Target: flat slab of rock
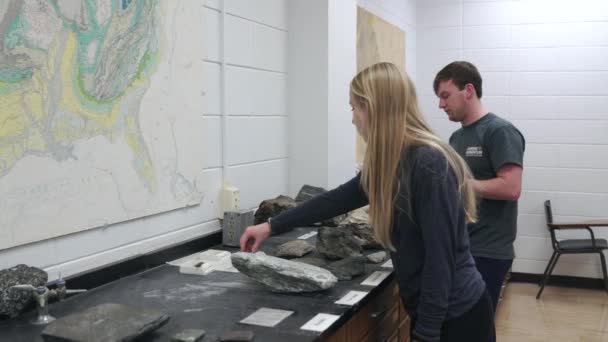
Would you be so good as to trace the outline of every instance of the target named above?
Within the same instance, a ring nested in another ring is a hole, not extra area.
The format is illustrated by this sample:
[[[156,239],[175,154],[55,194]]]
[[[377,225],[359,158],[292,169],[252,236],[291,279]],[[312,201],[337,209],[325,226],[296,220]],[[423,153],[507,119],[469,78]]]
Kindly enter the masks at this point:
[[[120,304],[107,303],[92,307],[84,311],[66,316],[58,319],[50,323],[42,332],[43,338],[47,341],[131,341],[144,334],[154,330],[164,325],[169,320],[169,316],[160,312],[154,310],[138,309]]]
[[[290,258],[296,258],[301,257],[313,251],[315,247],[306,241],[304,240],[295,240],[284,243],[278,247],[276,254],[277,257]]]
[[[244,274],[267,287],[271,290],[277,292],[290,292],[294,293],[319,291],[328,289],[334,286],[337,282],[337,278],[330,272],[319,267],[303,263],[291,261],[267,255],[263,252],[251,253],[238,252],[231,255],[231,260],[234,267]]]
[[[22,285],[29,284],[36,287],[45,285],[49,277],[46,272],[38,268],[22,264],[6,269],[0,270],[0,316],[7,316],[13,318],[17,316],[34,302],[31,290],[11,288],[12,286],[22,284]]]
[[[296,202],[291,198],[287,196],[280,195],[274,199],[265,200],[260,204],[258,209],[255,213],[254,218],[255,219],[254,224],[258,224],[266,222],[270,218],[275,216],[283,211],[287,210],[296,206]]]
[[[334,228],[320,227],[318,230],[316,247],[318,252],[326,258],[334,260],[362,254],[361,244],[351,229],[343,229],[340,227]]]
[[[205,334],[205,330],[197,329],[187,329],[177,334],[176,334],[172,337],[171,342],[197,342],[201,340]]]

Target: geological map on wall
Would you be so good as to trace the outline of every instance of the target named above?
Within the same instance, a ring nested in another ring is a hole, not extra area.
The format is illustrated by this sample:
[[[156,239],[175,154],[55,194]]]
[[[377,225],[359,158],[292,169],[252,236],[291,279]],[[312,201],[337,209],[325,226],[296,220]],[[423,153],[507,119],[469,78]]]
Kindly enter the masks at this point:
[[[358,7],[357,24],[357,72],[373,64],[380,62],[390,62],[396,65],[401,71],[405,71],[405,33],[399,28],[389,23],[360,7]],[[357,136],[356,152],[357,154],[356,159],[358,163],[362,163],[365,149],[365,143],[361,137]]]
[[[160,0],[2,0],[0,4],[0,249],[111,224],[200,203],[203,193],[199,187],[203,153],[201,141],[203,101],[202,3],[195,1]]]

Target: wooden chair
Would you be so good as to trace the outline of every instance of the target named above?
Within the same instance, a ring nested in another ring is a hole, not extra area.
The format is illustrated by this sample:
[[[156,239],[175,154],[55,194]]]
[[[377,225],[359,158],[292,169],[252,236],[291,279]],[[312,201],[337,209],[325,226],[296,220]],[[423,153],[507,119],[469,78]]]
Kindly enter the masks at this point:
[[[547,227],[550,233],[552,245],[554,252],[545,270],[540,285],[540,289],[535,299],[539,299],[544,289],[559,258],[563,254],[576,254],[597,253],[600,257],[602,267],[604,284],[606,291],[608,291],[608,277],[606,267],[606,262],[603,250],[608,249],[608,240],[595,238],[594,231],[590,228],[593,226],[607,226],[606,221],[600,222],[596,222],[592,221],[576,223],[554,223],[552,214],[551,203],[547,199],[544,203],[545,214]],[[566,229],[583,229],[588,231],[590,235],[590,239],[574,239],[558,240],[556,237],[556,230],[564,230]]]

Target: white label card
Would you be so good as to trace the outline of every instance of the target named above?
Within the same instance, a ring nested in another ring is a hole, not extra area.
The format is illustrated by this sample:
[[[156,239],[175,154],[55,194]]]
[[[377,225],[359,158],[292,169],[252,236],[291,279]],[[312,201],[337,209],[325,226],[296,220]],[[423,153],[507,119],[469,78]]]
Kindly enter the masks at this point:
[[[305,330],[321,332],[325,331],[328,328],[341,316],[337,315],[319,313],[306,323],[299,329]]]
[[[317,231],[315,231],[308,233],[300,236],[300,237],[297,238],[300,239],[304,240],[314,236],[317,235]]]
[[[294,311],[289,311],[276,309],[266,308],[261,308],[256,311],[244,319],[239,322],[241,323],[260,326],[269,327],[274,327],[287,317],[291,315]]]
[[[389,260],[385,262],[385,263],[381,265],[381,267],[388,268],[393,268],[393,266],[392,259],[389,259]]]
[[[351,306],[357,303],[362,299],[368,294],[368,292],[360,291],[349,291],[347,294],[337,301],[335,302],[336,304],[347,305]]]
[[[361,283],[361,285],[374,286],[376,286],[380,284],[391,272],[389,271],[375,271],[366,279]]]

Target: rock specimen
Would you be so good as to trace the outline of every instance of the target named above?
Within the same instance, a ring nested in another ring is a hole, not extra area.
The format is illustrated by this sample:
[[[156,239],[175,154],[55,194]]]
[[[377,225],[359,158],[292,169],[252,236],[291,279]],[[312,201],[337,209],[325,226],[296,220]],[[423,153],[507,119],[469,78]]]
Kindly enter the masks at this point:
[[[374,264],[380,263],[386,260],[387,258],[387,253],[383,251],[379,251],[381,252],[378,252],[367,255],[367,259],[372,263],[376,263]]]
[[[345,219],[340,222],[340,228],[345,227],[352,230],[356,236],[363,240],[362,243],[362,248],[367,249],[372,249],[383,248],[376,240],[374,234],[373,227],[369,223],[369,216],[365,209],[361,208],[348,213]]]
[[[303,185],[295,199],[295,201],[299,204],[308,200],[322,193],[326,192],[327,191],[323,188],[309,185]]]
[[[201,340],[205,334],[205,330],[197,329],[187,329],[177,334],[176,334],[172,337],[171,342],[197,342]]]
[[[265,200],[260,204],[258,209],[255,213],[255,225],[262,223],[267,222],[268,218],[273,217],[285,210],[292,208],[296,206],[296,202],[291,198],[287,196],[280,195],[274,199]]]
[[[367,211],[363,208],[359,208],[348,213],[345,218],[340,223],[344,225],[349,224],[369,224],[369,215]]]
[[[360,239],[361,247],[365,249],[379,249],[383,247],[376,241],[373,229],[370,224],[349,224],[347,225],[340,225],[338,229],[348,229],[353,231],[354,235]]]
[[[131,341],[144,334],[154,330],[164,325],[169,319],[168,315],[152,310],[138,309],[120,304],[106,303],[89,308],[82,312],[72,314],[58,319],[50,323],[41,333],[45,339],[65,341]]]
[[[352,230],[348,229],[320,227],[318,230],[316,247],[318,252],[326,258],[335,260],[336,259],[342,259],[351,256],[361,254],[362,249]]]
[[[22,285],[29,284],[36,287],[45,285],[48,279],[47,273],[40,269],[21,264],[11,268],[0,270],[0,316],[8,316],[13,318],[28,307],[33,301],[32,290],[11,288],[12,286],[22,284]]]
[[[310,185],[304,185],[300,190],[295,200],[298,205],[314,197],[327,191],[323,188],[319,187],[315,187]],[[330,218],[316,224],[323,226],[335,227],[339,225],[339,224],[347,215],[340,215],[333,218]]]
[[[338,280],[349,280],[356,276],[361,274],[365,272],[365,266],[367,258],[362,255],[356,255],[337,261],[333,262],[323,268],[328,270],[338,278]]]
[[[290,258],[294,258],[301,257],[309,253],[314,250],[314,246],[304,240],[294,240],[285,243],[279,246],[276,253],[276,257]]]
[[[324,269],[311,265],[287,260],[275,257],[269,256],[262,252],[252,253],[237,252],[231,255],[232,263],[239,271],[276,292],[310,292],[328,289],[334,286],[338,279],[330,272]]]

